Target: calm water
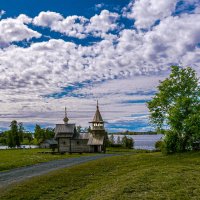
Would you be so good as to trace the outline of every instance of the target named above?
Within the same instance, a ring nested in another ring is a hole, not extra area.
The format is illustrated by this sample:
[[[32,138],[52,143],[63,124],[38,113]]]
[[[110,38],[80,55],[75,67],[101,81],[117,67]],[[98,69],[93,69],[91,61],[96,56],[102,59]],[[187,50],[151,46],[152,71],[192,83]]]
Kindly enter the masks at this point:
[[[154,150],[155,148],[155,143],[163,137],[163,135],[162,134],[158,134],[156,135],[136,135],[126,136],[132,138],[133,138],[135,142],[134,147],[135,149],[139,149]],[[116,143],[117,141],[118,136],[122,139],[123,136],[124,138],[124,135],[114,135],[114,139]]]
[[[38,148],[38,146],[36,145],[21,145],[21,148],[27,148],[25,149],[34,148]],[[7,146],[0,146],[0,150],[3,149],[11,149]]]

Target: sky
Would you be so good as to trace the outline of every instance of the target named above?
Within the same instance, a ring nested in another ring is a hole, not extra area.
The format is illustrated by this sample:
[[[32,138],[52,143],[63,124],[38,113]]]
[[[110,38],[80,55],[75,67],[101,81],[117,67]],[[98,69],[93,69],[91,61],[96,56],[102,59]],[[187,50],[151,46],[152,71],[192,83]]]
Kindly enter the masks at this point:
[[[33,130],[36,123],[46,127],[54,127],[56,123],[62,123],[65,105],[68,111],[69,123],[75,123],[87,128],[95,113],[97,98],[106,127],[109,132],[130,130],[135,131],[149,131],[155,129],[149,122],[149,113],[146,104],[156,93],[158,84],[170,74],[170,65],[191,66],[200,76],[200,0],[89,0],[85,1],[81,0],[0,0],[0,130],[8,129],[11,121],[15,119],[19,122],[23,122],[26,129]]]

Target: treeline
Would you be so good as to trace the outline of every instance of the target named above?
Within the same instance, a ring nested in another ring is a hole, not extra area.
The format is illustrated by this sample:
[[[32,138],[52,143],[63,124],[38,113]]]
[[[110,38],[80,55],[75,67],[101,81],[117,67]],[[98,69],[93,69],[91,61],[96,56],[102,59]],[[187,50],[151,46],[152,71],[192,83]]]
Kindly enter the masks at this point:
[[[108,138],[107,142],[107,146],[110,147],[122,147],[130,149],[134,148],[134,141],[133,139],[126,136],[123,136],[122,138],[119,136],[118,135],[117,139],[116,141],[113,134],[111,134]]]
[[[34,131],[34,137],[37,141],[38,144],[44,141],[44,140],[53,138],[55,133],[54,134],[54,129],[52,128],[41,128],[40,125],[36,124]]]
[[[44,140],[49,139],[54,137],[54,129],[52,128],[41,128],[39,124],[38,126],[37,123],[34,130],[34,132],[30,132],[26,130],[21,122],[19,123],[15,120],[13,120],[10,125],[10,129],[5,131],[0,134],[0,144],[9,146],[10,147],[20,147],[20,145],[25,144],[39,144],[44,141]]]
[[[153,135],[157,134],[157,132],[149,131],[145,132],[141,132],[129,131],[128,130],[123,132],[116,132],[111,134],[120,135]]]

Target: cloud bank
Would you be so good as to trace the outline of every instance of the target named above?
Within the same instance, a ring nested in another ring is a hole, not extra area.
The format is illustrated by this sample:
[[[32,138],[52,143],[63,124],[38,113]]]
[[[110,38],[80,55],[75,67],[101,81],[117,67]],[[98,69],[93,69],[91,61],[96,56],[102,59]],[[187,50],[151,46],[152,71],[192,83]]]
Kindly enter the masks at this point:
[[[164,79],[169,73],[170,66],[174,64],[185,66],[191,65],[199,74],[200,54],[200,23],[196,23],[200,20],[199,5],[197,1],[186,1],[182,4],[178,1],[162,1],[158,2],[154,0],[137,0],[130,3],[118,13],[107,10],[101,10],[101,6],[97,6],[100,12],[89,18],[77,15],[69,16],[64,16],[64,14],[51,11],[42,11],[36,16],[32,17],[22,14],[15,18],[9,17],[0,20],[0,93],[1,97],[0,102],[1,111],[0,116],[2,124],[6,124],[14,118],[18,119],[27,123],[40,123],[52,125],[62,119],[64,105],[69,108],[71,119],[84,126],[91,120],[95,107],[95,101],[98,97],[106,120],[112,124],[125,122],[146,124],[146,129],[150,128],[148,124],[148,111],[144,102],[150,99],[155,92],[160,79]],[[88,37],[99,38],[99,40],[92,43],[80,43],[67,37],[87,41]],[[49,39],[43,41],[44,35],[42,29],[49,29]],[[122,23],[125,18],[131,21],[133,25],[131,28]],[[54,38],[52,32],[59,33],[67,38]],[[191,4],[195,6],[193,10],[184,10]],[[27,46],[20,45],[20,42],[30,42]]]

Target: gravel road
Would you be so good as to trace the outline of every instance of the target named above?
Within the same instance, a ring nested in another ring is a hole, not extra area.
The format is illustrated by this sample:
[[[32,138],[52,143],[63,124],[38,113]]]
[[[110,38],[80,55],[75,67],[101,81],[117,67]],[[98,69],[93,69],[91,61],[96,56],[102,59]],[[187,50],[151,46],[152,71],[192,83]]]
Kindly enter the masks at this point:
[[[115,156],[112,154],[98,154],[100,155],[90,156],[86,156],[75,158],[69,158],[60,160],[56,160],[48,162],[38,164],[30,166],[18,168],[5,172],[0,172],[0,188],[7,186],[13,183],[19,182],[28,178],[41,175],[57,169],[70,167],[76,165],[90,161],[91,161],[106,157]]]

